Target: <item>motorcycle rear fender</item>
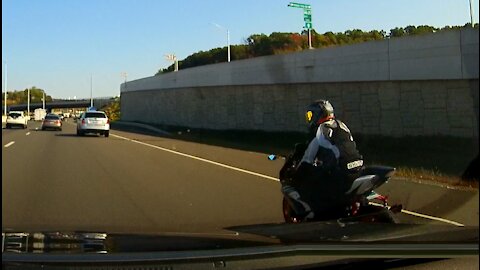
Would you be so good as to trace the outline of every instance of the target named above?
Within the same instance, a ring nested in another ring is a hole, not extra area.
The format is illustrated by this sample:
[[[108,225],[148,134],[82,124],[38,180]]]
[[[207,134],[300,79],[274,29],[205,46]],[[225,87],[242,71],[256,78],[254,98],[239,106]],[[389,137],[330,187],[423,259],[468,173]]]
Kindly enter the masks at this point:
[[[345,194],[350,195],[362,195],[373,190],[374,186],[374,184],[378,178],[378,176],[374,175],[364,175],[354,180],[351,187]]]
[[[362,171],[362,175],[377,175],[381,178],[389,178],[395,173],[396,169],[397,168],[386,166],[366,166]]]

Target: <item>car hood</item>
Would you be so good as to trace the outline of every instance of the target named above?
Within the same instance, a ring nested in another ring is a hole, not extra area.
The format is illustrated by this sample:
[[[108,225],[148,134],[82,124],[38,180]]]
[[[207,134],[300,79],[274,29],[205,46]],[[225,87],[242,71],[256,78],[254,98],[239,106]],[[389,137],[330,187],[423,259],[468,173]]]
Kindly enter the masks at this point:
[[[473,244],[478,245],[479,237],[478,227],[460,227],[441,225],[389,224],[372,224],[329,222],[314,222],[301,224],[261,224],[231,227],[212,233],[159,233],[155,234],[90,232],[81,231],[65,232],[50,231],[44,232],[20,232],[10,231],[2,233],[2,241],[3,253],[106,253],[139,252],[192,251],[274,246],[299,245],[335,245],[358,244],[373,245],[404,244]]]

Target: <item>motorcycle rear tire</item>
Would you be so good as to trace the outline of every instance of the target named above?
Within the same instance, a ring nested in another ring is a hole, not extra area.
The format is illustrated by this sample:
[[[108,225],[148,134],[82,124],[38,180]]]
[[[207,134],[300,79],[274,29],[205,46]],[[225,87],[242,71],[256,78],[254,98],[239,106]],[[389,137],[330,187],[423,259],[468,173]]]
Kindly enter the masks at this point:
[[[298,223],[302,221],[297,217],[295,217],[295,212],[293,208],[290,205],[285,197],[284,196],[282,202],[283,216],[286,223]]]

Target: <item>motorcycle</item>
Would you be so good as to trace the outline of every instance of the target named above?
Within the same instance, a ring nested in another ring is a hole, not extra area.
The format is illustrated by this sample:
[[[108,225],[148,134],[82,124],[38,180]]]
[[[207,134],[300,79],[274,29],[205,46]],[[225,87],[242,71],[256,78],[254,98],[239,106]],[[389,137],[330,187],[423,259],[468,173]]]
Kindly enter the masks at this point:
[[[352,183],[349,189],[343,194],[342,203],[333,208],[329,211],[318,212],[314,211],[315,215],[313,219],[308,219],[308,221],[325,221],[329,220],[340,219],[344,222],[394,223],[399,223],[395,214],[402,210],[402,205],[388,206],[388,197],[377,193],[374,190],[386,183],[394,175],[396,168],[385,166],[367,166],[362,168],[358,176]],[[288,196],[284,195],[282,204],[283,206],[283,214],[285,222],[290,223],[294,223],[305,222],[304,209],[300,202],[294,200]],[[287,159],[286,164],[280,173],[280,179],[283,185],[284,180],[282,179],[286,169],[297,167],[298,159],[294,158],[299,156],[294,154]],[[300,147],[296,146],[295,152],[301,152]]]

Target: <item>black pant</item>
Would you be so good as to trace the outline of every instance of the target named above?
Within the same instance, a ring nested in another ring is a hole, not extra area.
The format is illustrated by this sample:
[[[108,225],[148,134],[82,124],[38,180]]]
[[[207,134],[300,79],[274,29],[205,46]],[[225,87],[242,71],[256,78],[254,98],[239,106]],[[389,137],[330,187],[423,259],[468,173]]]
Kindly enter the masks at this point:
[[[328,212],[333,212],[337,213],[343,209],[350,203],[348,198],[345,193],[349,190],[353,181],[359,176],[359,173],[349,173],[338,169],[328,170],[321,168],[314,168],[305,178],[301,180],[295,185],[302,199],[309,204],[315,213]]]

